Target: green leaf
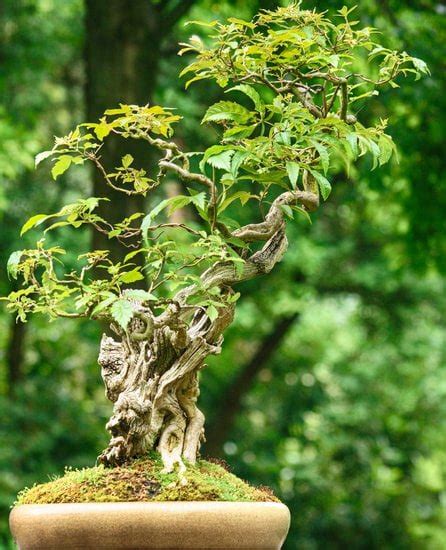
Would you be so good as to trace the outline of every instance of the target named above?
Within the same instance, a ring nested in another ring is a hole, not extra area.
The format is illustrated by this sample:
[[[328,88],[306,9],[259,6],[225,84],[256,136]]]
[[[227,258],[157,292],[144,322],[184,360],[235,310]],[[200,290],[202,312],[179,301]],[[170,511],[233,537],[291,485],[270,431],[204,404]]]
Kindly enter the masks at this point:
[[[372,170],[374,170],[378,165],[379,158],[381,153],[380,149],[377,143],[372,140],[374,139],[370,139],[368,140],[369,148],[372,154],[373,160]]]
[[[125,168],[127,168],[133,163],[134,159],[131,154],[127,154],[123,157],[122,158],[122,166]]]
[[[45,214],[37,214],[28,219],[26,223],[23,226],[20,233],[21,236],[26,233],[26,232],[40,223],[41,223],[46,219],[50,217],[52,217]]]
[[[231,91],[240,91],[252,100],[254,104],[257,111],[264,113],[265,107],[259,94],[252,86],[245,84],[240,84],[229,89],[225,92],[227,93]]]
[[[246,21],[238,18],[232,17],[231,17],[227,19],[229,20],[228,21],[237,25],[250,28],[253,29],[255,28],[255,24],[251,22]]]
[[[314,170],[310,170],[311,173],[317,182],[318,183],[321,194],[324,200],[326,200],[330,194],[332,188],[330,182],[320,173]]]
[[[379,157],[379,164],[382,165],[388,162],[395,151],[396,153],[396,148],[394,143],[391,137],[385,134],[380,136],[378,144],[380,150]]]
[[[53,167],[51,171],[52,176],[54,180],[56,180],[58,176],[63,174],[70,166],[72,161],[72,157],[68,155],[64,155],[60,157],[59,158]]]
[[[45,151],[38,153],[35,157],[35,167],[37,167],[41,162],[55,153],[55,151],[51,150],[49,151]]]
[[[221,152],[217,155],[209,157],[206,162],[215,168],[223,169],[229,172],[231,169],[231,161],[234,151],[229,150]]]
[[[168,214],[169,216],[173,214],[176,210],[180,209],[188,205],[193,201],[193,197],[182,195],[178,195],[168,199],[167,198]]]
[[[231,164],[231,173],[235,179],[237,177],[239,169],[243,162],[249,155],[250,154],[246,151],[236,151],[232,159]]]
[[[23,253],[22,249],[14,252],[9,256],[8,262],[7,260],[7,269],[8,277],[10,278],[17,279],[17,275],[18,265],[20,262],[21,257]]]
[[[298,178],[300,169],[300,167],[298,163],[293,161],[290,161],[286,163],[286,169],[288,177],[293,188],[293,189],[296,188]]]
[[[134,270],[127,272],[122,273],[119,277],[119,281],[123,282],[124,283],[131,283],[139,280],[143,280],[144,279],[144,275],[138,270],[140,269],[134,269]]]
[[[314,146],[318,153],[321,161],[322,167],[324,171],[325,175],[327,173],[329,166],[329,154],[327,149],[324,145],[319,142],[315,140],[311,140],[312,145]]]
[[[112,128],[112,125],[108,124],[103,119],[101,122],[94,127],[94,131],[98,139],[102,141],[104,137],[108,136]]]
[[[217,155],[224,151],[230,151],[234,152],[233,146],[229,145],[216,145],[209,147],[204,153],[202,160],[201,160],[199,165],[201,170],[203,171],[206,163],[209,158]]]
[[[130,298],[130,299],[142,302],[149,301],[156,301],[159,299],[154,295],[144,290],[140,289],[129,289],[131,290],[126,290],[125,293],[126,298]]]
[[[338,67],[340,58],[339,55],[334,54],[328,57],[329,61],[329,62],[332,66],[336,68]]]
[[[257,127],[257,124],[246,126],[236,126],[225,131],[223,137],[225,140],[230,138],[235,139],[242,139],[250,137],[254,131]]]
[[[241,295],[240,292],[237,292],[230,296],[229,296],[228,300],[230,303],[234,303],[239,299]]]
[[[147,249],[143,248],[140,249],[131,251],[124,257],[124,263],[126,263],[137,255],[144,252],[147,252]]]
[[[355,158],[357,157],[358,153],[358,139],[356,134],[354,133],[349,133],[346,137],[346,139],[348,143]]]
[[[248,244],[244,241],[241,239],[237,237],[232,236],[230,237],[225,237],[225,241],[237,247],[245,249],[249,248]],[[233,255],[234,251],[230,250],[231,255]]]
[[[292,208],[288,205],[287,204],[284,204],[280,205],[280,207],[281,209],[289,219],[293,219],[294,217]]]
[[[223,212],[231,203],[238,199],[240,199],[241,204],[244,206],[249,199],[255,197],[255,195],[253,195],[246,191],[239,191],[229,196],[223,201],[218,210],[219,213]]]
[[[218,317],[219,316],[218,309],[212,304],[207,307],[206,312],[207,315],[211,321],[211,322],[215,321]]]
[[[200,209],[204,210],[206,206],[206,193],[204,192],[197,193],[195,192],[192,193],[193,189],[188,191],[191,192],[191,202]]]
[[[252,116],[252,113],[242,106],[237,103],[226,101],[221,101],[209,107],[209,108],[202,120],[202,123],[210,121],[218,122],[224,120],[231,120],[241,124],[248,122]]]
[[[118,299],[116,295],[112,295],[98,303],[98,305],[92,310],[91,315],[93,316],[99,313],[104,310],[116,300]]]
[[[424,74],[429,74],[430,72],[428,67],[426,63],[422,60],[418,58],[412,56],[411,60],[415,68],[420,72]]]
[[[125,299],[117,299],[113,304],[111,308],[111,312],[112,316],[117,323],[125,330],[133,316],[133,307],[132,303]]]

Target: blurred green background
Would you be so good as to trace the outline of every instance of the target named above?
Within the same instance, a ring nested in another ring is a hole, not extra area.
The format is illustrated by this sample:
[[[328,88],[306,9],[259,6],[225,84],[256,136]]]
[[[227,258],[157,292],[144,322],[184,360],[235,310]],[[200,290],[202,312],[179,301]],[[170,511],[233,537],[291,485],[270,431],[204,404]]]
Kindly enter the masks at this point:
[[[355,13],[362,24],[379,27],[385,44],[426,60],[433,75],[417,82],[405,80],[400,90],[385,91],[357,116],[361,121],[390,116],[390,131],[399,147],[399,162],[374,172],[366,159],[348,177],[342,171],[333,176],[334,192],[309,226],[302,218],[289,231],[291,246],[285,259],[271,276],[244,284],[235,323],[227,333],[223,355],[211,358],[202,378],[201,407],[207,415],[207,443],[203,453],[224,458],[236,474],[254,483],[271,486],[292,511],[292,525],[285,549],[446,549],[446,334],[445,330],[446,206],[445,156],[442,132],[445,120],[445,5],[432,1],[362,0]],[[205,83],[187,90],[176,75],[188,60],[176,57],[177,44],[202,28],[183,24],[188,19],[249,18],[259,9],[276,7],[280,2],[256,0],[85,0],[2,0],[0,11],[0,259],[3,267],[10,253],[33,242],[17,237],[23,220],[37,212],[50,212],[64,201],[91,193],[92,175],[81,171],[52,183],[45,165],[34,171],[34,154],[51,146],[52,137],[120,102],[158,102],[177,107],[185,117],[178,134],[185,148],[193,151],[212,143],[213,132],[198,125],[207,104],[220,98],[220,90]],[[103,426],[112,408],[104,396],[96,359],[100,329],[91,323],[33,318],[26,325],[18,324],[0,308],[0,548],[12,548],[7,527],[8,512],[18,489],[63,472],[64,466],[90,466],[108,439]],[[60,233],[61,244],[75,255],[89,248],[89,234]],[[303,3],[305,7],[336,11],[346,0]],[[0,295],[14,289],[4,267],[0,273]]]

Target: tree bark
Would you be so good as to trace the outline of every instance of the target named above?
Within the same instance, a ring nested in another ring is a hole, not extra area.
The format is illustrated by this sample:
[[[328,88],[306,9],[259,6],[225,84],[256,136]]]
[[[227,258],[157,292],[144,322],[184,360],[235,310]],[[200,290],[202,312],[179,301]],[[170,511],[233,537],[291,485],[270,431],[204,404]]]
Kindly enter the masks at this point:
[[[86,0],[86,35],[85,50],[86,72],[86,109],[88,119],[93,122],[99,119],[107,108],[116,107],[119,103],[144,104],[150,102],[155,85],[159,59],[160,27],[158,12],[150,0]],[[113,225],[133,213],[144,209],[144,199],[140,196],[125,197],[106,186],[99,172],[94,172],[93,183],[93,196],[110,198],[110,202],[101,202],[98,208],[98,214],[107,218]],[[151,168],[141,143],[116,139],[108,139],[102,151],[102,160],[107,170],[111,170],[121,164],[121,157],[128,152],[136,159],[137,164]],[[111,258],[116,261],[120,259],[123,253],[122,248],[116,240],[108,240],[106,235],[95,232],[92,245],[94,249],[111,249]]]
[[[114,404],[113,414],[107,426],[112,436],[109,446],[98,459],[101,463],[113,466],[142,455],[152,448],[160,452],[166,471],[172,471],[177,464],[181,472],[185,467],[184,460],[194,464],[204,436],[204,416],[195,404],[199,395],[198,374],[203,367],[206,356],[220,352],[223,331],[232,322],[234,305],[230,305],[224,310],[220,310],[219,318],[212,322],[202,310],[196,313],[189,327],[180,318],[167,324],[159,324],[149,310],[140,306],[135,309],[136,314],[127,333],[113,327],[122,340],[118,341],[104,335],[102,339],[99,360],[107,396]]]
[[[151,0],[86,0],[85,26],[86,30],[85,50],[86,80],[85,92],[87,117],[92,122],[97,121],[106,109],[116,107],[119,103],[136,104],[142,105],[151,103],[157,82],[162,43],[177,22],[194,5],[194,0],[161,2],[157,4]],[[93,196],[110,198],[110,202],[101,202],[97,210],[98,214],[107,219],[113,224],[134,213],[144,211],[144,199],[141,195],[125,196],[106,186],[99,172],[95,172],[93,178]],[[147,144],[137,140],[124,140],[112,137],[108,139],[101,152],[102,162],[107,170],[111,170],[121,164],[121,158],[129,152],[135,159],[135,165],[145,169],[149,175],[154,173],[154,152],[147,148]],[[115,239],[109,240],[106,235],[95,231],[92,245],[93,249],[109,249],[113,260],[121,260],[125,252]]]

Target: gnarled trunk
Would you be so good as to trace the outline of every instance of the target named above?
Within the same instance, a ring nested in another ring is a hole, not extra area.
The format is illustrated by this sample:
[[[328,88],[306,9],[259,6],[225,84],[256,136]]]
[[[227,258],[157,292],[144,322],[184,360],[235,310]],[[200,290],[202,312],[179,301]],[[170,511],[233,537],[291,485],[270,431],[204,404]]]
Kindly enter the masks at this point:
[[[177,464],[181,472],[185,467],[184,460],[194,463],[204,437],[204,416],[195,404],[199,395],[198,376],[207,356],[220,353],[224,330],[233,321],[234,305],[228,297],[233,294],[232,285],[271,271],[284,254],[287,244],[281,210],[272,206],[273,214],[266,221],[274,226],[275,232],[265,231],[265,223],[258,224],[262,239],[268,240],[261,249],[246,259],[241,273],[231,262],[219,262],[202,274],[200,285],[192,285],[180,291],[161,315],[155,317],[149,308],[135,302],[133,317],[126,331],[112,324],[111,328],[118,335],[119,340],[103,335],[99,358],[107,397],[114,403],[113,414],[107,425],[112,437],[108,446],[98,458],[101,463],[111,466],[120,464],[151,450],[159,450],[166,470],[171,472]],[[203,308],[189,305],[187,300],[203,290],[218,288],[224,306],[218,308],[218,317],[214,320],[210,319]],[[255,240],[255,226],[249,226],[249,240]]]
[[[99,457],[99,461],[107,465],[116,465],[155,449],[160,452],[166,471],[172,471],[177,464],[181,472],[184,468],[184,460],[194,463],[204,437],[204,416],[196,404],[199,393],[198,375],[208,355],[220,353],[223,331],[233,319],[233,305],[220,310],[219,318],[213,322],[201,310],[196,313],[189,327],[179,317],[173,322],[159,326],[149,310],[139,306],[127,332],[123,333],[115,326],[114,330],[122,337],[119,341],[105,335],[102,339],[99,360],[108,398],[114,403],[113,414],[107,425],[112,437],[108,446]]]

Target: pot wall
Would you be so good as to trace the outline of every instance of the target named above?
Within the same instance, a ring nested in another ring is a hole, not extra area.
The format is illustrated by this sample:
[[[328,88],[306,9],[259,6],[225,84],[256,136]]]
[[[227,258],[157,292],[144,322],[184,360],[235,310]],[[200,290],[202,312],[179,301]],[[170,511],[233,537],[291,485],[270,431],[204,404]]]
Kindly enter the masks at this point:
[[[128,503],[88,503],[33,505],[22,505],[13,509],[10,516],[10,528],[20,550],[101,549],[114,550],[159,548],[182,549],[277,549],[281,548],[289,529],[290,517],[288,508],[283,504],[271,502],[248,503],[244,502],[132,502]]]

